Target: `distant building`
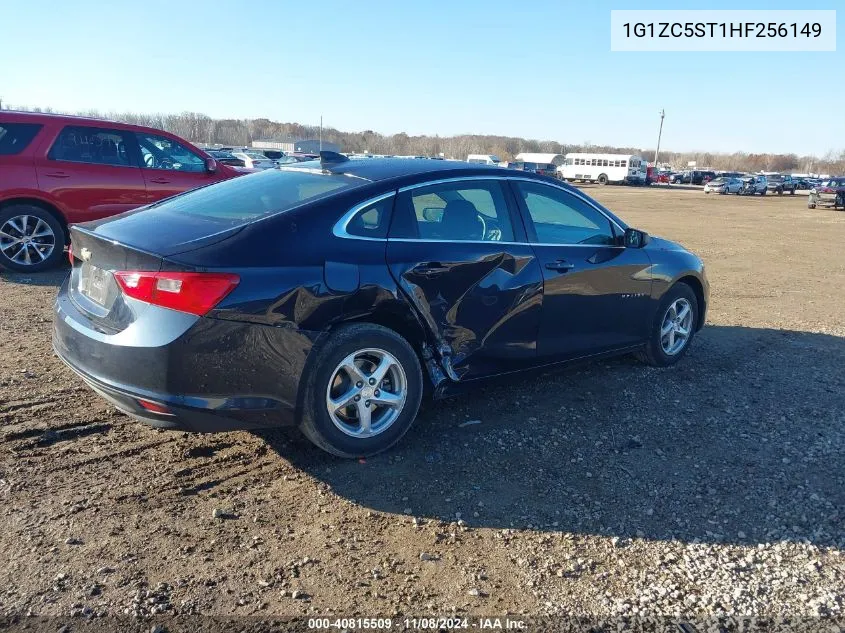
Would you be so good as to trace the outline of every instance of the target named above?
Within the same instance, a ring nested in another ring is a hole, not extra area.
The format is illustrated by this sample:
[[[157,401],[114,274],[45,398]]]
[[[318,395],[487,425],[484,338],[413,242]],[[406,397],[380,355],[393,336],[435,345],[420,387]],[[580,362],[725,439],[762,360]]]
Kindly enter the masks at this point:
[[[310,139],[302,140],[291,140],[256,140],[251,143],[252,147],[256,149],[270,149],[290,153],[296,152],[301,153],[319,153],[321,144],[319,140]],[[326,151],[340,152],[340,145],[326,141],[322,141],[322,149]]]
[[[251,143],[252,147],[256,149],[268,149],[277,150],[285,152],[294,152],[294,141],[292,140],[256,140]]]
[[[301,153],[310,153],[317,154],[321,149],[321,142],[318,140],[310,139],[308,140],[300,140],[294,142],[294,149],[293,151]],[[340,152],[341,150],[340,146],[335,143],[328,142],[324,140],[322,143],[322,150],[325,151]]]

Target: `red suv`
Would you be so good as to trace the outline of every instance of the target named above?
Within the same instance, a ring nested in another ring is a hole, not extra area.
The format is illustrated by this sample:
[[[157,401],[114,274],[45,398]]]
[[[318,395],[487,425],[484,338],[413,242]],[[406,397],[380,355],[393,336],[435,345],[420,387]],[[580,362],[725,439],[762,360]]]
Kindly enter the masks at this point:
[[[177,136],[155,129],[90,118],[7,111],[0,111],[0,266],[16,271],[35,272],[54,266],[61,258],[68,239],[68,225],[113,215],[198,187],[250,172],[221,163]]]

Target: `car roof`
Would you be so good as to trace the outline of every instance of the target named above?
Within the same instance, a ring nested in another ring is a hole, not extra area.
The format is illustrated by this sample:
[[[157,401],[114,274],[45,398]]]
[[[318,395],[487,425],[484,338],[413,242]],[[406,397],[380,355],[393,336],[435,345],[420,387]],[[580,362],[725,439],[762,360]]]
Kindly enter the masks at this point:
[[[150,133],[157,135],[166,135],[204,151],[183,138],[170,132],[157,128],[110,120],[109,119],[74,115],[8,110],[7,110],[0,110],[0,116],[4,121],[23,123],[37,123],[44,124],[51,121],[72,125],[76,123],[80,124],[88,124],[95,127],[106,127],[120,130]]]
[[[497,166],[467,163],[462,161],[447,161],[423,159],[383,158],[385,159],[351,160],[326,164],[324,168],[332,173],[354,176],[374,182],[416,175],[442,175],[443,178],[473,175],[505,175],[516,173]],[[301,162],[286,169],[323,169],[323,165],[318,160]]]

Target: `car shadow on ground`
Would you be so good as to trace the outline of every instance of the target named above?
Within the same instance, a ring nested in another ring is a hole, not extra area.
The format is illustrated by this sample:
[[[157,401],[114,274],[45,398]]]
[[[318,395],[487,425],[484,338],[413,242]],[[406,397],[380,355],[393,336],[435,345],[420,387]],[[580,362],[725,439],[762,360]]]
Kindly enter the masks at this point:
[[[710,326],[698,335],[687,358],[671,369],[645,367],[630,357],[588,364],[558,373],[485,388],[466,397],[427,405],[401,443],[386,453],[366,460],[338,460],[316,449],[295,432],[276,431],[261,434],[269,446],[294,465],[330,486],[335,493],[375,511],[451,521],[462,520],[473,527],[524,528],[694,542],[762,543],[777,540],[809,540],[821,546],[844,546],[845,470],[845,338],[792,331]]]
[[[56,287],[60,286],[70,271],[70,267],[66,264],[55,269],[43,272],[29,273],[20,273],[0,268],[0,282],[11,283],[23,285],[40,286],[52,286]]]

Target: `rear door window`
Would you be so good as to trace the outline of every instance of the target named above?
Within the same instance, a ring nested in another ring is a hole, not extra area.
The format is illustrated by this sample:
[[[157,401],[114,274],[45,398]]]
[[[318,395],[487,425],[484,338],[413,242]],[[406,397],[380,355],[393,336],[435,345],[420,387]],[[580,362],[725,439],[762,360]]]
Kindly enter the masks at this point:
[[[69,126],[64,128],[55,141],[48,154],[48,158],[53,160],[116,166],[134,166],[130,149],[131,143],[127,133],[119,130],[81,126]]]
[[[43,126],[39,124],[19,123],[4,123],[0,122],[0,155],[15,155],[20,153],[27,147]]]
[[[513,241],[513,228],[508,207],[500,182],[491,180],[473,181],[469,180],[417,188],[401,194],[397,202],[397,209],[409,210],[413,221],[408,235],[398,234],[394,237],[408,237],[439,241]],[[398,232],[404,233],[404,227],[400,227]]]

